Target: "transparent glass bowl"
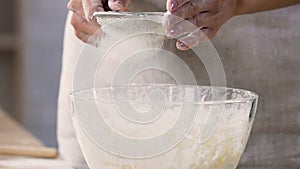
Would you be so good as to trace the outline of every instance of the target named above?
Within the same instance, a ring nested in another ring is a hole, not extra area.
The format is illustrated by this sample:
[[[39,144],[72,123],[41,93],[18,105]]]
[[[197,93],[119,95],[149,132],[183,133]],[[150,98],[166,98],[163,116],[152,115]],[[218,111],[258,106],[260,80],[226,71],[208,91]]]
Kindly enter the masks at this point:
[[[168,84],[149,84],[145,85],[129,85],[101,88],[97,88],[75,91],[71,93],[72,117],[76,133],[83,153],[91,169],[180,169],[236,169],[247,142],[253,123],[257,106],[257,101],[258,97],[255,93],[245,90],[228,88],[185,85],[180,86]],[[147,113],[151,112],[155,114],[158,109],[154,109],[156,105],[163,105],[163,111],[151,121],[143,121],[147,123],[139,123],[138,120],[129,120],[138,116],[129,117],[123,110],[130,110],[126,108],[122,110],[122,105],[128,105],[138,112]],[[148,141],[160,136],[170,130],[169,140],[163,143],[155,142],[149,145],[143,145],[138,142],[131,144],[121,139],[123,137],[137,139],[143,138]],[[176,137],[172,137],[182,131],[179,128],[171,131],[177,121],[183,120],[180,115],[192,116],[191,124],[185,124],[183,127],[191,126],[179,141],[173,142]],[[115,137],[112,133],[116,133],[122,137]],[[184,112],[185,110],[190,110],[195,112]],[[183,109],[184,106],[188,106],[188,109]],[[172,144],[169,148],[167,144]],[[160,145],[165,147],[161,149]]]

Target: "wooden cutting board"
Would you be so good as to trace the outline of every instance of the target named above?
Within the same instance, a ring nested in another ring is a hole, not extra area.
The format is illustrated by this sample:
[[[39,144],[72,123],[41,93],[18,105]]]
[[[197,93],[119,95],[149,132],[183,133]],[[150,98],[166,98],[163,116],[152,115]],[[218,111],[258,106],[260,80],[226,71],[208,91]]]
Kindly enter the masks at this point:
[[[46,147],[42,142],[25,129],[7,114],[5,113],[0,109],[0,155],[12,155],[16,156],[16,155],[32,157],[50,158],[54,158],[58,155],[56,149]]]

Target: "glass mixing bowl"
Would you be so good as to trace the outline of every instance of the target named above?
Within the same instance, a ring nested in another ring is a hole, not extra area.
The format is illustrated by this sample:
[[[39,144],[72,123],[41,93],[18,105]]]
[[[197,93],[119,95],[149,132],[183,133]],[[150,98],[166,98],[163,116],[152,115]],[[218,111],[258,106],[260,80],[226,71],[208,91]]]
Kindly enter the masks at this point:
[[[226,86],[225,74],[219,58],[211,43],[207,41],[202,43],[190,50],[183,52],[176,49],[176,40],[170,40],[165,34],[165,13],[125,13],[104,12],[95,14],[100,25],[101,29],[92,40],[96,40],[95,46],[87,45],[79,56],[74,74],[72,92],[70,96],[72,105],[72,117],[74,126],[81,149],[90,169],[228,169],[235,169],[247,142],[254,118],[257,104],[257,95],[245,90],[215,87],[198,86],[194,74],[203,76],[191,71],[190,67],[199,67],[199,65],[189,65],[182,60],[189,58],[190,62],[197,63],[196,58],[201,60],[208,74],[211,86]],[[154,68],[155,72],[145,72]],[[158,70],[162,72],[155,73]]]
[[[235,169],[245,148],[254,119],[257,106],[257,102],[258,96],[254,93],[249,91],[238,89],[189,85],[155,84],[148,84],[146,85],[124,85],[112,87],[86,89],[72,92],[71,96],[72,110],[72,117],[76,133],[83,153],[90,168],[95,169],[99,168],[106,169]],[[122,105],[128,104],[143,115],[148,112],[153,113],[160,118],[153,118],[153,121],[145,121],[145,123],[139,123],[138,120],[129,120],[139,116],[131,116],[122,111]],[[187,129],[183,135],[178,134],[181,138],[177,141],[175,135],[183,131],[175,124],[183,121],[187,122],[185,117],[191,117],[188,124],[183,123],[182,127]],[[162,103],[163,107],[163,111],[156,109],[155,105]],[[166,133],[165,138],[158,141],[156,140]],[[166,146],[162,148],[158,146]],[[188,107],[186,110],[184,106]]]

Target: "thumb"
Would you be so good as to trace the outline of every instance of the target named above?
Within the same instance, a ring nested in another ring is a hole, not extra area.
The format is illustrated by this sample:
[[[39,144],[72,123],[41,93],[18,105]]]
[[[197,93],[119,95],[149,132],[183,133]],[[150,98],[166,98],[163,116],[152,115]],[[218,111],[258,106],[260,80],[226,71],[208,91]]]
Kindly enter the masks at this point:
[[[90,22],[92,22],[94,17],[93,18],[93,13],[95,12],[99,12],[104,11],[103,6],[102,0],[82,0],[82,4],[84,12],[86,19]]]
[[[125,11],[125,9],[131,1],[132,0],[108,0],[108,4],[109,8],[113,11]]]

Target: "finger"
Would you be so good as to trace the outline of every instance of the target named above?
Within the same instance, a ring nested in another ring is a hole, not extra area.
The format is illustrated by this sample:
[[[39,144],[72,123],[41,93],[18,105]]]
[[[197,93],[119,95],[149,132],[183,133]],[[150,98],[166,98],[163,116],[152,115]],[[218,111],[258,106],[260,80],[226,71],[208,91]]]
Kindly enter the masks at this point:
[[[209,5],[205,1],[199,0],[192,0],[186,3],[182,6],[173,12],[172,13],[177,16],[181,16],[179,17],[186,19],[191,17],[201,12],[207,11],[209,9]]]
[[[175,11],[177,9],[182,6],[186,3],[190,1],[191,0],[167,0],[167,10],[171,12]]]
[[[209,39],[206,37],[206,33],[207,35],[211,29],[205,28],[207,29],[198,29],[195,31],[191,33],[187,36],[182,38],[177,41],[176,45],[179,50],[187,50],[193,47],[198,45],[199,43]]]
[[[78,30],[74,30],[74,33],[78,39],[79,39],[85,43],[87,43],[89,40],[90,36],[87,34]]]
[[[85,43],[92,45],[96,47],[99,46],[100,38],[98,37],[91,36],[82,32],[75,30],[74,32],[77,38],[84,42]]]
[[[92,35],[96,33],[100,28],[100,26],[99,25],[88,22],[83,18],[78,15],[79,14],[73,13],[71,19],[71,24],[74,28],[76,30],[80,32],[84,32],[85,34]]]
[[[199,28],[205,27],[209,27],[210,23],[211,14],[207,12],[203,13],[201,13],[190,18],[186,20],[184,20],[170,27],[167,27],[167,33],[166,33],[169,38],[175,38],[183,35],[194,31]]]
[[[116,11],[125,11],[125,9],[130,2],[132,0],[108,0],[108,5],[111,10]]]
[[[93,13],[95,12],[99,12],[104,11],[103,6],[103,4],[101,0],[82,0],[82,4],[85,15],[85,19],[86,17],[87,21],[92,22],[94,18]]]
[[[202,29],[202,30],[205,34],[206,35],[206,39],[204,40],[209,40],[214,38],[217,34],[217,33],[220,28],[219,27],[216,27],[212,28]]]
[[[205,13],[208,12],[207,7],[205,6],[201,6],[195,7],[193,8],[198,8],[193,11],[190,10],[193,10],[188,7],[190,6],[186,6],[186,3],[185,5],[179,8],[174,12],[172,13],[168,13],[166,16],[166,26],[169,27],[170,27],[184,20],[192,17],[196,15],[201,13]],[[192,2],[188,2],[187,4],[191,3]]]
[[[73,12],[78,14],[79,16],[84,17],[85,17],[84,11],[82,5],[82,1],[80,0],[70,0],[67,6],[68,9]]]
[[[89,37],[87,43],[93,46],[98,47],[100,45],[101,41],[101,37],[103,36],[103,32],[101,30],[99,31],[95,34],[94,35]]]
[[[76,30],[74,30],[74,33],[78,39],[79,39],[85,43],[89,44],[93,46],[98,47],[101,41],[100,36],[101,38],[101,33],[100,31],[96,33],[96,34],[92,36],[80,31]]]

